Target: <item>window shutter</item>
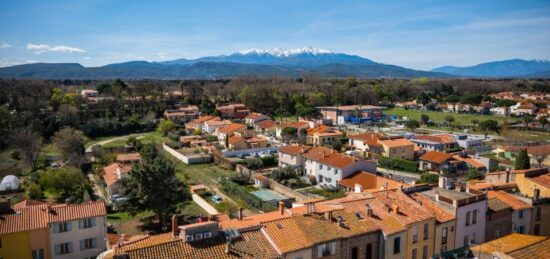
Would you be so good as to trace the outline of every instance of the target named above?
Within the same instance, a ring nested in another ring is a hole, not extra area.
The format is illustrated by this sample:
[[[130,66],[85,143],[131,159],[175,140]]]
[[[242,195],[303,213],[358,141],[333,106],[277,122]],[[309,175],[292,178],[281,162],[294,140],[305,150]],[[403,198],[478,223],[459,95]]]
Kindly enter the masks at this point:
[[[319,245],[318,248],[318,257],[322,257],[322,253],[324,245]]]
[[[80,240],[80,250],[84,250],[85,248],[85,240]]]
[[[60,248],[61,250],[60,245],[56,245],[54,246],[55,248],[55,254],[58,255],[60,254]]]
[[[332,242],[331,245],[331,253],[333,256],[336,252],[336,242]]]
[[[97,247],[97,238],[92,238],[92,247],[95,248]]]
[[[91,218],[91,226],[94,227],[96,226],[96,218]]]
[[[79,229],[82,229],[84,226],[84,219],[83,221],[82,219],[78,221]]]
[[[71,231],[72,229],[72,222],[67,222],[67,231]]]
[[[59,231],[59,223],[55,223],[51,226],[53,226],[53,231],[54,233],[58,233]]]
[[[73,244],[74,243],[70,242],[68,244],[68,249],[69,253],[72,253],[73,251]]]

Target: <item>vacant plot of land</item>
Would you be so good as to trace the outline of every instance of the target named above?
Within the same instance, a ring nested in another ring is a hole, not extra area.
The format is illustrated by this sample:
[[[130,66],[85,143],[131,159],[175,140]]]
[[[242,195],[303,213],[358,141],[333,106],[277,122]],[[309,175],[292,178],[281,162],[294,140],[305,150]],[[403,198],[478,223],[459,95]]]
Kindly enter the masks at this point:
[[[480,122],[486,120],[495,120],[502,124],[506,119],[510,123],[519,120],[518,118],[507,117],[503,116],[493,115],[462,114],[440,112],[434,111],[408,110],[401,108],[394,108],[383,111],[386,114],[391,114],[399,116],[404,116],[419,121],[422,114],[428,115],[430,120],[436,123],[442,123],[445,121],[445,117],[450,116],[454,117],[455,123],[459,123],[464,126],[469,125],[473,125],[472,120],[476,119]]]
[[[228,177],[236,174],[236,172],[229,170],[224,169],[214,164],[207,164],[189,165],[185,164],[172,156],[166,153],[165,156],[176,164],[176,176],[180,179],[187,180],[189,184],[198,184],[200,183],[208,185],[217,184],[218,178],[221,177]]]

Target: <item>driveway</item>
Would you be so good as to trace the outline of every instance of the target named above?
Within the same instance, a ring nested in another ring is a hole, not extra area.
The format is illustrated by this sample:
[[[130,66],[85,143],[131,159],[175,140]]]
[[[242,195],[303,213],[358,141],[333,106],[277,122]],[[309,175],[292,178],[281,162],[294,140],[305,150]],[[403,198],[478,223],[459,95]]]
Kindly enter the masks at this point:
[[[106,140],[105,140],[94,143],[90,145],[86,148],[86,153],[88,153],[92,152],[92,147],[96,145],[102,146],[103,145],[116,141],[121,140],[125,140],[132,136],[136,137],[137,139],[141,139],[145,137],[145,135],[149,134],[149,132],[145,133],[132,134],[123,136],[114,137]]]

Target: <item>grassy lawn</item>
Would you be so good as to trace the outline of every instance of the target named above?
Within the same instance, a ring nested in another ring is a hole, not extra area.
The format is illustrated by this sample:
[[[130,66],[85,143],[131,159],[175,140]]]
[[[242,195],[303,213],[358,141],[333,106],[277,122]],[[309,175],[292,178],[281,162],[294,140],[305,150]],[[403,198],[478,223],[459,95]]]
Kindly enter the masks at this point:
[[[420,118],[422,114],[428,115],[431,120],[436,123],[442,123],[445,121],[445,117],[450,115],[454,117],[456,123],[460,123],[462,125],[473,125],[471,121],[474,119],[476,119],[480,121],[489,120],[489,119],[498,121],[500,125],[507,119],[509,123],[520,119],[502,116],[494,115],[488,115],[466,114],[460,114],[432,111],[408,110],[401,108],[392,108],[384,111],[385,114],[393,114],[399,116],[405,116],[411,119],[414,119],[421,122]]]
[[[218,177],[226,177],[231,176],[236,174],[236,172],[229,170],[224,169],[214,164],[209,164],[189,165],[185,164],[177,159],[168,154],[165,154],[166,157],[175,163],[176,167],[176,176],[180,179],[187,180],[189,184],[196,184],[200,183],[208,185],[217,184]]]

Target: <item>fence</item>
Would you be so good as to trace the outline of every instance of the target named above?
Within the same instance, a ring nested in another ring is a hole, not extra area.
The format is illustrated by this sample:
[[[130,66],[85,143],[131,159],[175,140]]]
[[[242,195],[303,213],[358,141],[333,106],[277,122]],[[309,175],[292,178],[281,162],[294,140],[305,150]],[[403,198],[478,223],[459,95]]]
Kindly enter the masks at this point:
[[[266,151],[273,152],[277,151],[277,148],[275,147],[269,147],[265,148],[247,149],[241,150],[225,151],[221,153],[226,157],[234,157],[241,154],[246,156],[251,154],[252,153],[264,152]]]
[[[288,197],[293,198],[298,202],[306,200],[317,197],[315,196],[310,196],[300,193],[285,186],[269,178],[267,178],[267,179],[269,183],[269,188],[274,191],[278,192]]]
[[[211,160],[211,156],[206,154],[198,155],[187,156],[171,148],[164,143],[163,144],[163,148],[166,152],[170,153],[173,156],[186,164],[190,164],[209,163]]]

